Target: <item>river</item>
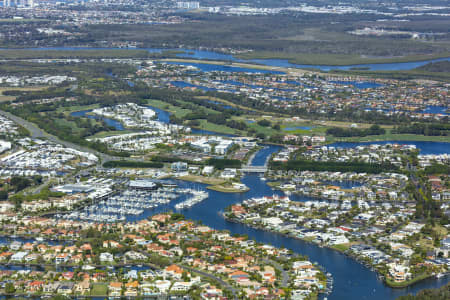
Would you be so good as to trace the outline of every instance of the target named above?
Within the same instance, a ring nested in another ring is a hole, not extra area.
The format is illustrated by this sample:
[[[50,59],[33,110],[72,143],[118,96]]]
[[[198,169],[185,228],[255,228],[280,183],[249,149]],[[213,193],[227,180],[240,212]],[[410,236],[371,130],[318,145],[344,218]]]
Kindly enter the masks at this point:
[[[430,279],[419,282],[410,287],[402,289],[391,289],[378,279],[376,273],[354,260],[334,250],[319,247],[313,244],[274,233],[251,228],[241,224],[226,221],[220,214],[228,206],[252,197],[258,197],[276,194],[283,195],[282,191],[272,189],[258,175],[248,174],[242,178],[242,182],[251,189],[246,193],[224,193],[208,190],[209,198],[189,209],[180,211],[189,219],[201,221],[212,228],[229,230],[233,234],[245,234],[256,241],[280,247],[286,247],[298,253],[309,256],[312,262],[316,262],[332,274],[334,281],[334,289],[327,299],[353,299],[357,300],[364,299],[394,299],[399,296],[409,293],[415,293],[421,289],[438,287],[450,281],[450,276],[439,279]],[[394,142],[413,144],[426,153],[450,153],[449,143],[421,142],[410,142],[396,141]],[[252,165],[257,166],[264,165],[267,157],[282,148],[278,146],[266,146],[257,152],[252,161]],[[154,214],[171,210],[175,210],[174,205],[186,199],[185,195],[167,205],[163,205],[153,210],[145,210],[144,214],[137,217],[128,218],[129,221],[136,221]],[[175,180],[179,187],[206,190],[206,185],[197,183]],[[169,113],[159,109],[155,109],[158,114],[158,121],[169,122]],[[292,201],[303,201],[311,199],[298,195],[290,195]],[[340,143],[335,146],[353,146],[365,143],[354,143],[345,145]],[[81,116],[86,114],[85,110],[84,113],[72,113],[72,115]]]
[[[283,195],[282,191],[272,189],[258,175],[248,174],[242,178],[242,182],[251,189],[246,193],[224,193],[208,190],[209,198],[189,209],[180,211],[189,219],[198,220],[213,228],[229,230],[233,234],[245,234],[256,241],[280,247],[286,247],[298,253],[309,256],[310,260],[324,267],[326,271],[331,273],[334,279],[334,288],[328,298],[337,300],[346,299],[353,299],[357,300],[364,299],[376,300],[381,299],[393,299],[409,293],[415,293],[422,289],[429,288],[436,288],[450,282],[450,275],[440,279],[428,279],[415,284],[411,287],[400,289],[394,289],[390,288],[377,278],[377,274],[354,260],[339,252],[278,234],[251,228],[241,224],[226,221],[220,214],[228,206],[252,197],[258,197],[276,194]],[[425,154],[450,153],[449,143],[398,141],[390,141],[391,143],[408,144],[414,144]],[[266,146],[256,153],[251,165],[258,166],[264,165],[267,157],[282,148],[278,146]],[[167,205],[163,205],[153,210],[145,210],[144,214],[127,220],[134,221],[147,217],[160,212],[166,212],[170,210],[175,210],[174,205],[186,199],[185,195]],[[205,190],[207,186],[203,184],[175,180],[179,187]],[[158,120],[165,122],[169,121],[170,114],[163,110],[154,108],[158,115]],[[335,143],[334,146],[345,147],[352,147],[366,143]],[[291,201],[303,201],[311,199],[298,195],[290,195]],[[72,113],[72,115],[83,116],[85,113]],[[369,142],[373,143],[389,143],[387,142]]]
[[[218,60],[235,62],[259,64],[268,66],[290,68],[299,68],[303,69],[308,68],[319,69],[323,71],[338,70],[349,70],[352,68],[364,68],[368,70],[379,71],[411,70],[431,62],[445,61],[449,61],[450,57],[444,58],[425,60],[411,62],[393,63],[382,63],[362,64],[346,65],[342,66],[322,65],[294,64],[285,59],[239,59],[230,54],[226,54],[210,51],[183,49],[172,49],[150,48],[141,48],[152,53],[160,53],[165,50],[170,50],[183,51],[183,53],[178,53],[176,56],[180,58],[186,58],[204,60]],[[126,50],[126,48],[104,48],[82,47],[44,47],[40,48],[28,48],[31,50],[41,51],[50,50],[69,50],[73,51],[78,50],[102,50],[117,49]],[[219,70],[225,66],[219,66],[217,67],[207,67],[213,70]],[[188,63],[191,65],[195,65],[195,63]],[[9,49],[1,49],[5,51]],[[129,49],[133,51],[137,49]],[[253,72],[251,68],[249,72]]]
[[[241,181],[251,189],[246,193],[224,193],[208,190],[209,198],[189,209],[180,211],[188,218],[194,220],[200,220],[204,224],[214,228],[228,230],[233,234],[245,234],[256,241],[280,247],[286,247],[298,253],[309,256],[310,260],[324,267],[326,271],[331,273],[334,279],[334,288],[328,298],[337,300],[346,299],[370,299],[376,300],[394,299],[399,296],[411,293],[427,288],[437,288],[450,281],[450,276],[439,279],[434,279],[425,280],[407,288],[401,289],[394,289],[390,288],[377,278],[377,274],[354,260],[334,250],[319,247],[313,244],[284,236],[279,234],[251,228],[241,224],[226,221],[220,214],[228,206],[252,197],[258,197],[276,194],[283,195],[281,191],[272,189],[257,175],[245,175]],[[262,165],[268,156],[280,149],[276,146],[267,146],[255,155],[252,165]],[[145,217],[156,213],[174,210],[174,205],[179,202],[185,200],[182,198],[164,207],[160,207],[156,210],[145,212]],[[176,180],[175,182],[182,188],[188,188],[205,189],[207,185]],[[290,199],[294,201],[304,201],[309,199],[298,195],[290,195]]]
[[[341,147],[344,148],[355,147],[360,145],[379,144],[399,144],[414,145],[419,149],[421,154],[439,154],[450,153],[450,143],[444,142],[416,141],[409,141],[394,140],[390,141],[357,142],[336,142],[327,146]],[[95,119],[103,118],[106,123],[119,131],[126,130],[118,120],[87,114],[93,110],[84,110],[80,111],[72,112],[70,116],[79,117],[97,118]],[[170,112],[151,106],[146,106],[152,109],[157,113],[157,120],[166,124],[170,122]],[[221,133],[200,129],[194,129],[192,129],[192,134],[211,135],[217,135],[231,137],[235,135]],[[265,161],[265,155],[269,148],[265,148],[256,154],[256,157],[263,156]],[[261,163],[260,159],[255,159],[252,163],[258,163],[257,166],[264,165],[264,161]]]

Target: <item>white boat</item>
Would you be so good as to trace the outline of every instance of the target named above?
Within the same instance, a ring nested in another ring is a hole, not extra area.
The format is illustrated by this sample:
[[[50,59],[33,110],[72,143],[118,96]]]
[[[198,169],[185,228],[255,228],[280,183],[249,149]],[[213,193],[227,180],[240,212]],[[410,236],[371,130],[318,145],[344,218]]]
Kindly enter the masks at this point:
[[[83,265],[82,268],[82,270],[94,270],[95,268],[95,266],[87,265]]]

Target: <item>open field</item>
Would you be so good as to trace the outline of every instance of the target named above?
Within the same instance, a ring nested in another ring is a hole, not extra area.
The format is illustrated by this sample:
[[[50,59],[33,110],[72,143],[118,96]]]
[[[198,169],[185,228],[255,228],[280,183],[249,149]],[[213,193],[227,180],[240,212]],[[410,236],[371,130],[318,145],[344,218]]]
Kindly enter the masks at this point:
[[[180,177],[179,179],[183,180],[188,181],[194,182],[207,184],[212,185],[219,185],[224,183],[225,181],[225,180],[217,178],[206,177],[202,176],[191,175],[187,175],[187,176]]]
[[[391,287],[394,288],[403,288],[411,285],[414,283],[418,282],[427,278],[431,277],[432,276],[427,274],[423,274],[415,277],[414,279],[406,281],[400,282],[396,282],[388,278],[385,279],[386,284]]]
[[[148,99],[150,100],[147,100],[148,105],[167,111],[173,114],[177,117],[181,118],[191,112],[190,110],[181,108],[182,107],[175,106],[165,102],[158,100]]]
[[[91,292],[91,296],[103,296],[107,295],[108,287],[106,284],[93,284]]]
[[[446,52],[430,55],[416,55],[392,57],[369,58],[366,56],[359,55],[333,54],[321,54],[299,53],[297,54],[274,52],[255,51],[250,53],[240,54],[237,57],[241,59],[285,59],[294,64],[319,65],[326,65],[337,66],[361,64],[392,63],[410,62],[427,60],[450,57],[450,52]]]
[[[237,189],[230,185],[212,185],[207,187],[207,189],[208,189],[225,193],[242,193],[248,191],[248,189],[245,190]]]
[[[226,65],[230,67],[234,67],[247,68],[262,70],[283,72],[287,73],[292,71],[292,68],[277,67],[273,66],[262,65],[255,63],[238,63],[234,62],[230,64],[230,63],[218,60],[208,60],[186,59],[182,59],[178,58],[174,59],[172,58],[168,58],[170,59],[162,59],[159,61],[168,61],[186,63],[202,63],[214,65]],[[293,69],[300,71],[300,69]]]
[[[234,134],[238,132],[234,129],[231,128],[224,125],[222,125],[211,123],[206,120],[202,119],[203,120],[199,120],[201,126],[195,127],[199,129],[212,131],[220,133],[230,134]]]
[[[63,112],[66,114],[70,114],[70,113],[79,111],[86,110],[94,109],[99,107],[99,104],[91,104],[93,105],[88,105],[80,106],[76,105],[68,107],[58,107],[56,111],[59,112]]]
[[[48,88],[47,86],[37,86],[33,87],[0,87],[0,102],[9,101],[15,100],[17,98],[14,96],[10,96],[4,95],[2,94],[6,91],[39,91]]]
[[[91,38],[95,40],[102,40],[137,41],[142,42],[144,47],[162,47],[175,48],[182,44],[192,48],[204,47],[212,48],[252,49],[255,53],[245,54],[240,57],[257,58],[275,58],[298,59],[294,62],[308,63],[333,64],[337,65],[342,64],[368,62],[386,62],[419,60],[424,59],[425,54],[430,54],[434,57],[443,57],[450,52],[449,42],[447,37],[441,39],[437,42],[423,39],[417,40],[385,36],[357,36],[349,33],[350,30],[376,25],[375,21],[364,14],[354,14],[351,18],[346,14],[341,15],[315,14],[302,14],[300,18],[297,14],[282,14],[258,16],[229,16],[196,12],[184,14],[189,18],[190,22],[169,25],[163,24],[149,25],[145,24],[107,25],[90,25],[82,29],[83,33],[89,33]],[[433,16],[413,19],[406,25],[401,25],[407,29],[422,32],[441,32],[443,28],[448,28],[448,18]],[[313,53],[315,54],[306,56],[301,53]],[[116,35],[109,35],[114,31]]]

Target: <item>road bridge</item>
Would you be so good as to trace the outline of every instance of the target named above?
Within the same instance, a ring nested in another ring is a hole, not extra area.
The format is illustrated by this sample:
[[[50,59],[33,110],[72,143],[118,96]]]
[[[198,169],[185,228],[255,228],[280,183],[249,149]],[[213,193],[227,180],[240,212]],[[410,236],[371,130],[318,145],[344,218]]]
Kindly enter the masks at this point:
[[[265,173],[267,171],[267,167],[265,166],[246,166],[242,168],[239,170],[243,173]]]

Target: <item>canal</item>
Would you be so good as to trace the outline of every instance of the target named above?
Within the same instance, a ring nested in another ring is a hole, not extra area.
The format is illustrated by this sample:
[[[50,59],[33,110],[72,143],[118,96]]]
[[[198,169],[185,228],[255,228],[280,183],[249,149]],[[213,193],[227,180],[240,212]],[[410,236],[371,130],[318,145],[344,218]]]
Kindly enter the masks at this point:
[[[422,289],[439,287],[450,281],[450,276],[439,279],[430,279],[419,282],[410,287],[401,289],[394,289],[390,288],[377,278],[377,274],[354,260],[339,252],[326,248],[322,248],[310,243],[287,237],[283,235],[253,228],[237,223],[228,222],[220,215],[226,207],[252,197],[269,196],[275,194],[283,196],[283,192],[271,188],[257,175],[252,175],[243,176],[242,182],[250,188],[249,192],[241,193],[223,193],[209,190],[209,198],[187,210],[180,211],[189,219],[200,221],[204,224],[214,228],[228,230],[232,234],[245,234],[250,238],[262,243],[290,249],[297,253],[308,256],[312,262],[316,262],[332,274],[334,281],[334,287],[332,293],[326,298],[338,300],[345,299],[369,299],[373,300],[386,299],[393,299],[409,293],[415,293]],[[264,147],[255,157],[253,164],[258,165],[265,161],[266,157],[279,150],[277,146]],[[187,188],[206,189],[206,185],[182,181],[176,181],[181,188]],[[147,216],[160,212],[174,210],[174,205],[184,199],[180,199],[165,207],[161,207],[156,210],[145,212]],[[310,199],[297,195],[290,195],[290,199],[294,201],[304,201]]]
[[[246,199],[254,197],[270,196],[274,194],[283,195],[282,191],[272,189],[258,175],[248,174],[242,178],[242,182],[251,189],[246,193],[224,193],[208,190],[209,198],[189,209],[180,211],[189,219],[200,221],[204,224],[216,229],[228,230],[232,234],[245,234],[250,238],[262,243],[290,249],[297,253],[308,256],[312,262],[316,262],[332,274],[334,281],[334,288],[328,298],[337,300],[364,299],[376,300],[381,299],[393,299],[409,293],[415,293],[422,289],[440,287],[450,281],[450,276],[439,279],[428,279],[417,283],[410,287],[401,289],[394,289],[390,288],[377,278],[377,274],[354,260],[339,252],[326,248],[322,248],[310,243],[295,239],[279,234],[256,229],[240,224],[226,221],[221,214],[227,206],[241,202]],[[408,144],[414,144],[422,153],[433,154],[450,153],[449,143],[391,141],[391,143]],[[184,200],[187,196],[183,196],[169,204],[161,206],[153,210],[147,210],[137,218],[129,218],[128,221],[136,221],[160,212],[175,211],[174,205]],[[263,166],[267,157],[280,150],[280,146],[266,146],[257,153],[252,161],[253,166]],[[176,181],[180,188],[192,188],[200,190],[206,190],[207,185],[177,180]],[[159,121],[168,122],[169,114],[162,110],[157,110]],[[294,201],[305,201],[311,199],[300,195],[291,195],[290,199]],[[347,147],[353,147],[364,143],[340,144],[334,146]]]

